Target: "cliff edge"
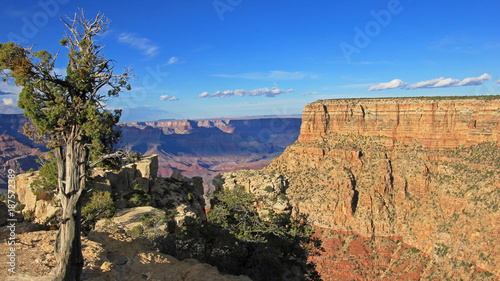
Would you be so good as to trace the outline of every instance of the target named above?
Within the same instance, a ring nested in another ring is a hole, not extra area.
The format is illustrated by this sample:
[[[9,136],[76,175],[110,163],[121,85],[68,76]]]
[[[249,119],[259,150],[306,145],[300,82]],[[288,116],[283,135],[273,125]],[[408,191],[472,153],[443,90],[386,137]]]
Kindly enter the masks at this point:
[[[465,280],[498,278],[500,274],[500,179],[500,96],[461,98],[431,98],[353,99],[318,101],[305,106],[299,139],[265,169],[282,174],[289,179],[288,193],[295,212],[306,213],[315,225],[327,229],[358,234],[365,237],[399,237],[407,244],[420,250],[431,258],[433,266],[428,266],[416,275],[420,278],[429,278],[437,276],[457,277]],[[355,272],[358,265],[351,264],[348,271]]]

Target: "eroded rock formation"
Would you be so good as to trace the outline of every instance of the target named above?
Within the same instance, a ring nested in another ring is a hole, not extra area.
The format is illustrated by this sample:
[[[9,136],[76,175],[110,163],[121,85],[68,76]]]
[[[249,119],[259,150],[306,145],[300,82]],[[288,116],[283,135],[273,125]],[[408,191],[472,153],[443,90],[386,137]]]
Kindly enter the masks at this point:
[[[118,171],[114,171],[101,168],[93,169],[92,178],[89,184],[90,191],[107,191],[112,194],[118,209],[130,207],[126,201],[140,189],[151,197],[151,203],[154,207],[165,210],[176,209],[177,215],[175,219],[178,224],[182,224],[187,216],[196,219],[205,219],[205,205],[202,179],[198,177],[189,178],[183,176],[177,171],[168,178],[158,178],[158,159],[156,155],[152,155],[132,164],[127,165]],[[38,172],[21,174],[16,177],[16,193],[21,204],[25,205],[22,212],[33,211],[36,223],[44,223],[60,210],[53,198],[44,192],[34,194],[30,185],[36,177]]]
[[[314,224],[320,227],[359,234],[365,237],[399,236],[403,242],[420,250],[431,257],[434,264],[438,264],[442,274],[459,278],[464,270],[472,270],[469,276],[484,270],[500,276],[500,246],[498,239],[500,232],[500,97],[462,98],[357,99],[317,101],[305,107],[299,141],[288,147],[283,154],[264,170],[288,176],[290,186],[287,191],[295,212],[307,213]],[[420,272],[420,277],[429,277],[432,272]]]

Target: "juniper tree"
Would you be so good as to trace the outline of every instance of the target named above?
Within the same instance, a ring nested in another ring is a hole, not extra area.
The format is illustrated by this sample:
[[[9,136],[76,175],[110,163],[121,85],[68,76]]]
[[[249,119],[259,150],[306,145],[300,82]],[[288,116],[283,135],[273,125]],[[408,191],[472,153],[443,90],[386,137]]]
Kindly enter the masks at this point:
[[[96,37],[105,32],[110,22],[100,13],[93,19],[87,19],[82,9],[80,15],[75,14],[74,18],[62,19],[68,30],[60,43],[69,50],[66,76],[54,73],[54,68],[59,52],[52,54],[44,50],[34,51],[31,46],[24,47],[12,42],[0,44],[0,74],[5,82],[13,82],[22,88],[19,98],[18,106],[24,110],[24,115],[32,121],[30,125],[25,126],[25,133],[38,142],[43,142],[53,149],[57,165],[57,194],[62,207],[62,222],[57,236],[55,250],[57,265],[51,274],[54,280],[80,280],[83,263],[80,232],[81,222],[81,211],[80,198],[85,188],[90,169],[105,159],[120,156],[120,151],[115,151],[114,147],[120,134],[115,126],[121,115],[120,110],[108,111],[103,104],[108,97],[117,97],[123,89],[131,90],[128,81],[130,74],[130,68],[119,74],[114,74],[114,61],[106,59]],[[96,160],[90,163],[92,154]]]

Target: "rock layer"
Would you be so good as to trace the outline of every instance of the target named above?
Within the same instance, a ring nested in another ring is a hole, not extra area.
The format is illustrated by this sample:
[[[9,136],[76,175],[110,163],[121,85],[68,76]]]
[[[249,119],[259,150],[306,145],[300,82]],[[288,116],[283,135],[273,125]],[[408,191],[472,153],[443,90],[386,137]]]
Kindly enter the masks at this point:
[[[498,277],[500,273],[500,247],[498,240],[500,233],[500,155],[499,139],[500,97],[482,97],[465,99],[432,99],[428,98],[347,100],[318,101],[305,107],[299,141],[292,145],[265,170],[281,173],[289,179],[289,187],[287,191],[295,212],[307,213],[314,224],[320,227],[357,233],[366,237],[395,236],[402,237],[403,242],[422,251],[443,269],[442,274],[458,277],[464,269],[475,277],[474,270],[485,270]]]
[[[449,98],[413,98],[332,100],[318,101],[307,105],[304,109],[299,142],[308,143],[325,136],[330,132],[363,136],[385,136],[383,144],[390,148],[393,142],[409,143],[416,141],[432,149],[447,148],[455,148],[463,145],[467,146],[484,142],[491,141],[499,143],[500,121],[500,102],[498,98],[485,97],[481,98],[465,98],[461,99]]]

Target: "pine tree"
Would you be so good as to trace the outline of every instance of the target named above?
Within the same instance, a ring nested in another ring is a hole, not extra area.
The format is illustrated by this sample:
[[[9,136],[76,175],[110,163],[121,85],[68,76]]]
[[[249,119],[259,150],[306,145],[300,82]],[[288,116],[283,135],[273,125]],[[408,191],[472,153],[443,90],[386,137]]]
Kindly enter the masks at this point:
[[[57,194],[62,206],[62,222],[56,240],[55,254],[58,264],[51,274],[54,280],[80,280],[83,264],[80,229],[81,225],[81,210],[80,197],[85,188],[90,169],[105,159],[121,156],[121,152],[113,150],[120,134],[116,126],[121,114],[120,110],[108,111],[103,104],[108,97],[116,97],[124,89],[131,90],[127,80],[131,77],[129,68],[117,76],[113,73],[114,65],[113,61],[105,58],[96,37],[105,32],[110,23],[100,12],[92,21],[86,18],[84,12],[80,9],[81,14],[63,21],[69,31],[59,43],[69,49],[68,62],[65,77],[54,73],[54,65],[59,53],[51,54],[44,50],[35,52],[31,46],[24,47],[12,42],[0,44],[0,74],[5,82],[13,82],[22,88],[19,98],[18,106],[24,110],[24,115],[32,120],[31,125],[25,125],[25,133],[38,142],[43,142],[53,149],[57,165]],[[110,89],[107,93],[103,93],[104,86]],[[92,158],[97,159],[91,163]]]

